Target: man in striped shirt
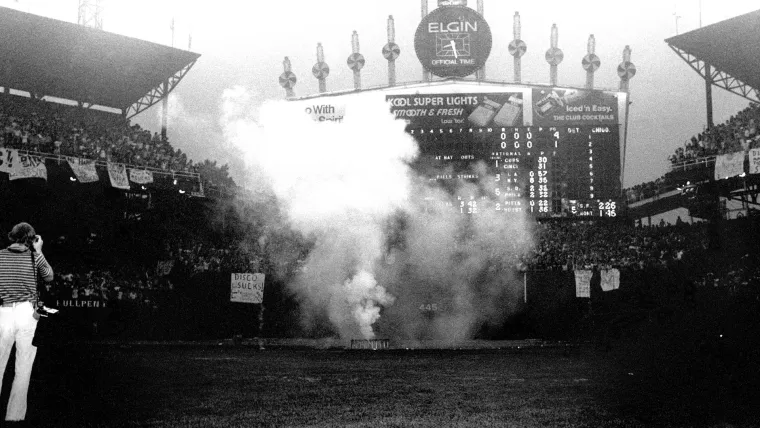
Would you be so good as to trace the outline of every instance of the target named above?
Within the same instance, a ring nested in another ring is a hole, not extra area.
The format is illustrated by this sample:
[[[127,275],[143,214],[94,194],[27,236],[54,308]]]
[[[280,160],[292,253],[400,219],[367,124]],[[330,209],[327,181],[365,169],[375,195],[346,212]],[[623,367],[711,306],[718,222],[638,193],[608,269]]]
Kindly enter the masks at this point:
[[[53,280],[53,271],[42,253],[42,239],[30,224],[22,222],[16,225],[8,235],[11,245],[5,249],[0,250],[0,298],[2,302],[0,309],[0,386],[12,347],[16,343],[16,353],[15,374],[12,386],[5,419],[9,421],[19,421],[25,419],[27,407],[27,396],[32,369],[37,349],[32,343],[36,329],[38,316],[36,311],[38,300],[36,279],[40,278],[48,282]]]

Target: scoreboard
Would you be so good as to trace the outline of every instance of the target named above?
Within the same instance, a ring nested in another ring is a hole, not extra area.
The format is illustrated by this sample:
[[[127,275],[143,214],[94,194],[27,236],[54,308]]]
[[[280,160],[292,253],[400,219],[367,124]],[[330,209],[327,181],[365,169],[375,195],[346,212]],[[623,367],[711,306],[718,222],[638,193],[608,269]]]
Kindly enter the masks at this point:
[[[523,213],[538,217],[616,217],[621,207],[621,169],[620,126],[618,122],[618,100],[614,94],[603,91],[543,89],[533,87],[525,91],[479,93],[388,95],[386,99],[396,117],[407,121],[407,131],[419,144],[421,154],[414,167],[430,181],[451,192],[452,201],[429,201],[430,205],[444,203],[464,214],[476,214],[489,210],[506,214]]]
[[[523,127],[489,127],[485,128],[455,127],[432,129],[409,127],[408,132],[419,142],[421,155],[416,165],[428,178],[446,188],[454,189],[458,182],[471,182],[470,191],[456,194],[456,207],[462,214],[476,214],[486,209],[506,213],[526,213],[538,217],[617,217],[621,192],[620,179],[620,146],[617,126],[587,126]]]
[[[387,104],[395,118],[406,122],[406,132],[418,142],[420,155],[412,167],[436,188],[445,189],[449,197],[424,200],[432,209],[442,205],[465,215],[475,215],[489,211],[506,215],[523,214],[540,218],[557,217],[617,217],[621,211],[622,142],[627,124],[623,119],[628,104],[627,93],[609,91],[467,81],[460,80],[407,85],[372,91],[309,97],[295,101],[316,122],[338,122],[360,110],[366,102]]]

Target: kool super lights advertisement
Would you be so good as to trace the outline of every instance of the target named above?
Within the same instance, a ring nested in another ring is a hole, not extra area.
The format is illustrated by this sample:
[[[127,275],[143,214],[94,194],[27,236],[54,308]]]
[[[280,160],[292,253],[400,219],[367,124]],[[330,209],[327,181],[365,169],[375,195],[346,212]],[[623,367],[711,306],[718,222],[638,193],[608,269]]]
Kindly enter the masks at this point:
[[[391,106],[391,111],[397,119],[403,119],[408,121],[410,127],[434,128],[451,127],[500,127],[523,126],[523,100],[522,93],[516,92],[499,93],[441,94],[393,95],[385,97]]]

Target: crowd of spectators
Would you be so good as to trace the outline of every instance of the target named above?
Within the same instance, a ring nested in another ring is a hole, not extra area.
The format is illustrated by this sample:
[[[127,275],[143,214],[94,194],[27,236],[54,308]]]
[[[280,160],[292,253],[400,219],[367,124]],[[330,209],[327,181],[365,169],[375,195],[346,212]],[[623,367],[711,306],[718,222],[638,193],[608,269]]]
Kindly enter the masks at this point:
[[[740,152],[746,152],[750,149],[760,148],[760,105],[751,102],[748,107],[729,118],[726,122],[712,127],[693,137],[682,147],[677,148],[673,155],[669,156],[670,163],[674,166],[696,161],[699,159],[722,154]],[[673,179],[670,172],[653,181],[638,184],[626,189],[625,194],[626,198],[629,203],[653,197],[675,189],[682,184]]]
[[[711,271],[697,276],[694,281],[696,287],[715,287],[726,288],[734,290],[754,284],[760,284],[760,255],[747,253],[743,256],[734,260],[725,266],[724,272],[717,272]]]
[[[57,301],[59,306],[76,304],[62,302],[83,301],[95,301],[102,303],[95,307],[109,307],[116,301],[130,301],[136,303],[150,305],[155,304],[157,293],[174,290],[174,284],[170,278],[153,274],[150,269],[127,265],[123,265],[110,269],[93,266],[88,267],[60,264],[56,267],[54,281],[46,284],[47,293],[46,297]]]
[[[218,184],[235,186],[227,174],[227,166],[218,167],[215,162],[194,163],[180,150],[175,150],[168,141],[116,115],[13,96],[0,97],[0,147],[115,162],[178,172],[206,172]],[[264,250],[267,238],[246,249],[238,239],[224,244],[214,243],[188,235],[176,239],[162,240],[164,247],[154,259],[123,258],[116,266],[56,260],[54,281],[46,285],[50,298],[60,301],[99,302],[104,308],[126,302],[157,309],[169,294],[180,292],[184,283],[198,274],[263,271],[266,257]],[[658,227],[638,227],[624,223],[554,221],[536,224],[534,247],[519,260],[520,267],[527,270],[550,270],[569,271],[594,267],[642,270],[667,267],[672,263],[694,263],[704,258],[709,243],[708,224],[682,224]],[[760,106],[754,103],[723,124],[714,127],[696,136],[670,158],[671,162],[678,163],[706,156],[749,149],[760,146]],[[694,273],[694,282],[699,285],[732,286],[758,282],[760,278],[760,259],[757,254],[748,254],[722,271]],[[659,179],[627,190],[628,199],[651,197],[674,188],[674,182],[667,174]],[[302,242],[292,240],[294,247],[305,249]]]
[[[227,174],[226,166],[220,167],[208,161],[194,163],[181,149],[175,149],[168,140],[157,133],[146,130],[119,115],[92,109],[82,109],[57,103],[11,95],[0,96],[0,148],[4,147],[48,154],[75,157],[159,169],[172,172],[197,173],[213,176],[213,185],[234,187],[234,182]]]
[[[669,174],[664,175],[664,176],[652,181],[639,184],[625,190],[625,195],[628,203],[630,203],[645,199],[654,197],[663,193],[673,190],[677,188],[678,183],[671,178]]]
[[[192,274],[203,272],[242,272],[255,271],[261,267],[262,255],[244,251],[237,245],[232,245],[225,248],[216,248],[192,239],[188,239],[181,243],[168,249],[166,261],[173,261],[176,268]]]
[[[603,269],[614,268],[636,270],[666,268],[673,262],[694,262],[702,257],[708,246],[708,233],[706,224],[684,224],[653,227],[637,227],[620,223],[576,222],[543,222],[537,225],[534,246],[520,261],[523,269],[566,271],[596,267]],[[101,307],[112,307],[123,302],[154,308],[158,308],[172,293],[181,292],[184,283],[200,273],[261,272],[264,255],[244,250],[237,244],[224,248],[217,248],[192,239],[177,243],[167,244],[162,259],[149,264],[140,264],[133,261],[120,262],[117,266],[82,266],[76,263],[57,262],[54,282],[47,284],[49,297],[58,301],[99,301]],[[748,255],[728,268],[725,275],[712,274],[696,277],[695,283],[720,286],[760,278],[759,262],[753,268]]]
[[[748,107],[731,117],[724,123],[716,125],[691,138],[684,146],[677,148],[674,154],[669,157],[670,162],[675,165],[705,157],[728,153],[739,152],[760,147],[760,133],[757,128],[760,124],[760,105],[751,102]]]
[[[123,301],[150,306],[157,306],[161,300],[195,275],[210,272],[252,272],[260,270],[261,256],[244,252],[237,245],[224,248],[214,248],[196,241],[176,246],[168,246],[163,259],[144,264],[128,260],[120,260],[116,266],[81,265],[81,263],[57,261],[54,281],[46,284],[49,298],[60,301],[98,301],[104,303],[103,307],[111,306],[115,302]]]
[[[674,262],[686,265],[700,265],[705,258],[710,244],[709,227],[707,223],[679,223],[675,225],[639,226],[622,222],[572,221],[551,221],[536,224],[533,247],[515,263],[521,270],[543,270],[566,271],[595,268],[606,269],[647,270],[668,269]],[[179,289],[196,275],[204,273],[259,272],[266,270],[264,245],[260,242],[245,248],[238,241],[225,246],[215,246],[197,238],[186,237],[181,239],[167,241],[157,257],[142,263],[132,260],[120,261],[117,266],[82,266],[78,263],[57,263],[55,281],[48,286],[57,300],[98,300],[106,302],[127,301],[156,307],[160,298]],[[746,282],[750,277],[760,277],[760,261],[757,254],[751,253],[720,270],[717,266],[701,266],[708,271],[715,271],[711,276],[701,275],[695,271],[695,282],[702,284],[709,282],[724,285],[739,279]]]
[[[704,251],[708,245],[708,238],[706,226],[699,224],[691,225],[683,223],[677,225],[656,227],[637,227],[620,223],[566,222],[549,222],[538,224],[535,248],[524,258],[524,262],[530,269],[545,270],[563,270],[586,269],[593,267],[641,269],[662,267],[676,260],[685,260]]]

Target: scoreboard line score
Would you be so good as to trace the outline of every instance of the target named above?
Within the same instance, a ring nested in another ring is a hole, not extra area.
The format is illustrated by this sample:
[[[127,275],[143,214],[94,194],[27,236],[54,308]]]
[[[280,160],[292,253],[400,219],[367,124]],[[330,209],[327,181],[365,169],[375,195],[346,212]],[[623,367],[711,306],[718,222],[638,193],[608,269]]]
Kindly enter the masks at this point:
[[[486,209],[507,213],[526,213],[538,217],[616,217],[619,209],[620,183],[618,131],[615,126],[574,126],[568,127],[441,128],[437,129],[408,128],[408,132],[419,142],[421,153],[418,169],[445,188],[454,188],[458,181],[476,183],[468,194],[457,193],[458,208],[462,214],[476,214]]]

